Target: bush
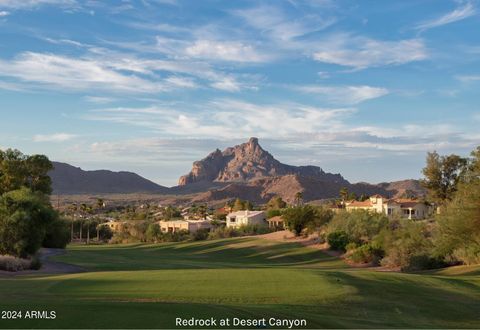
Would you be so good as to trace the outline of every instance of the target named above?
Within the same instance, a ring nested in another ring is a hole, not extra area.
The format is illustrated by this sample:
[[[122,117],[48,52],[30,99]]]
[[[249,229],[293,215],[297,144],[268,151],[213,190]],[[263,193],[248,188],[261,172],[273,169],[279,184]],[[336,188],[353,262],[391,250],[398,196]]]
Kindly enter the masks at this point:
[[[427,229],[425,225],[421,223],[417,223],[409,220],[404,220],[399,228],[395,230],[386,230],[378,237],[377,242],[382,245],[385,251],[385,257],[381,262],[382,265],[393,267],[399,267],[403,270],[413,270],[426,269],[437,263],[436,259],[429,260],[432,255],[433,245]]]
[[[191,238],[195,241],[197,241],[206,240],[209,236],[209,230],[207,229],[200,229],[195,232],[191,234]]]
[[[35,193],[26,188],[9,192],[2,195],[0,199],[0,254],[12,255],[23,258],[36,253],[41,246],[45,236],[48,226],[57,219],[58,215],[51,206],[47,197],[40,193]]]
[[[43,241],[43,247],[50,248],[59,248],[64,249],[70,241],[70,234],[69,223],[63,219],[57,218],[51,222],[47,227],[45,237]]]
[[[229,238],[239,236],[239,233],[234,228],[230,227],[219,227],[209,233],[208,238],[209,239],[214,239]]]
[[[368,243],[355,248],[349,250],[347,245],[349,253],[348,259],[356,263],[363,263],[375,265],[380,265],[380,260],[384,257],[384,253],[383,249],[374,243]]]
[[[0,255],[0,269],[5,271],[14,272],[26,270],[31,269],[38,269],[41,267],[41,263],[37,258],[31,259],[18,258],[13,256],[7,255]]]
[[[345,251],[346,249],[347,244],[350,242],[347,233],[344,231],[336,231],[328,234],[327,238],[327,242],[329,243],[331,249],[336,250]]]
[[[345,211],[336,213],[326,228],[327,233],[337,232],[341,231],[345,232],[351,241],[361,245],[369,242],[384,229],[388,227],[389,221],[387,217],[383,214],[365,211],[366,210],[356,210],[349,212]]]
[[[475,264],[480,264],[480,247],[478,246],[472,245],[472,246],[457,248],[452,252],[452,256],[454,261],[460,261],[464,264],[470,265]]]

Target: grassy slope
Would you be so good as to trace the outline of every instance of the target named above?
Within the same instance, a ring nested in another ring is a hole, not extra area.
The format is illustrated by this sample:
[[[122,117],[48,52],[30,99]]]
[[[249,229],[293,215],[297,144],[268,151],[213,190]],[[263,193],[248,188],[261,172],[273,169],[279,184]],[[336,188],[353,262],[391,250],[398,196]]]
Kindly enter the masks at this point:
[[[417,274],[384,273],[358,269],[349,269],[342,262],[315,250],[291,243],[279,243],[249,238],[154,245],[144,245],[71,247],[68,254],[58,259],[85,267],[93,271],[88,273],[48,276],[32,276],[13,279],[0,279],[0,310],[36,309],[57,310],[58,318],[54,321],[0,321],[0,327],[113,328],[117,327],[128,328],[174,327],[174,317],[269,317],[306,318],[310,327],[377,327],[480,328],[480,286],[478,268]]]

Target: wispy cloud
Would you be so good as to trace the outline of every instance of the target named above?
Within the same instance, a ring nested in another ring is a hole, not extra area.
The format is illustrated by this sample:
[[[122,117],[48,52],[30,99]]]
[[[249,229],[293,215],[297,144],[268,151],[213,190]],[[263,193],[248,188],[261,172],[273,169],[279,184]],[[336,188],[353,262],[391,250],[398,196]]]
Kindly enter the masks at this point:
[[[63,142],[68,141],[76,137],[77,137],[77,135],[65,133],[54,133],[56,134],[51,134],[47,135],[39,134],[34,136],[33,139],[34,142]]]
[[[9,13],[11,12],[6,11],[0,11],[0,17],[5,17],[11,14]]]
[[[462,82],[467,83],[471,82],[480,81],[480,75],[459,75],[455,76],[456,79]]]
[[[145,79],[131,74],[127,75],[116,70],[111,64],[90,59],[79,59],[50,54],[27,52],[21,54],[11,61],[0,60],[0,75],[14,77],[26,82],[40,83],[46,86],[55,87],[59,87],[69,90],[83,90],[95,88],[112,91],[135,92],[159,92],[166,88],[160,83]]]
[[[145,127],[175,136],[185,136],[201,138],[238,138],[253,135],[258,135],[266,137],[273,137],[287,136],[293,134],[302,134],[335,127],[338,119],[352,113],[353,109],[343,108],[333,109],[312,107],[294,103],[265,105],[258,105],[242,101],[229,99],[218,99],[203,105],[201,108],[191,111],[160,107],[136,108],[111,108],[92,111],[85,119],[100,121],[105,121]]]
[[[472,16],[476,14],[476,10],[472,2],[468,1],[466,3],[452,11],[440,17],[425,21],[417,25],[415,28],[419,30],[425,30],[433,28],[438,27],[452,23],[465,19]]]
[[[75,7],[79,4],[74,0],[0,0],[0,8],[7,8],[15,10],[16,9],[30,9],[35,8],[42,5],[56,5],[64,7]]]
[[[98,104],[104,104],[111,103],[117,100],[117,99],[111,97],[99,96],[85,96],[84,99],[88,102]]]
[[[198,58],[215,60],[239,62],[263,62],[269,59],[267,56],[256,51],[253,46],[241,42],[229,41],[224,42],[220,41],[204,40],[198,40],[185,49],[185,54],[194,58]]]
[[[375,87],[363,85],[359,86],[334,86],[312,85],[295,86],[293,88],[300,91],[300,92],[318,95],[324,97],[330,102],[338,104],[353,105],[369,100],[381,97],[389,93],[388,89],[379,87]]]
[[[313,59],[321,62],[350,67],[357,69],[363,69],[371,67],[376,67],[392,65],[398,65],[427,59],[428,55],[424,42],[420,39],[409,39],[394,41],[388,41],[378,40],[360,36],[353,36],[349,34],[336,34],[316,44],[316,50],[313,54]]]

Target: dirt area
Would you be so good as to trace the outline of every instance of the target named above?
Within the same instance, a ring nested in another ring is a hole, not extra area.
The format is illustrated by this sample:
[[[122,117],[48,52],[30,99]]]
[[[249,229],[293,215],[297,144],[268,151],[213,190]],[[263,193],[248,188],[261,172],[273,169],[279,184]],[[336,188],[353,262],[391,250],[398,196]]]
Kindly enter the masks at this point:
[[[37,270],[28,270],[15,272],[1,271],[0,269],[0,277],[11,277],[24,275],[43,274],[60,274],[77,273],[87,271],[80,267],[66,263],[58,262],[50,260],[51,257],[62,255],[66,253],[66,250],[62,249],[58,249],[42,248],[39,252],[42,265],[41,269]]]
[[[318,249],[327,254],[331,256],[340,257],[344,254],[339,251],[333,251],[328,249],[328,243],[320,243],[319,239],[317,234],[313,234],[306,237],[303,236],[297,237],[291,232],[287,230],[278,231],[262,235],[256,236],[264,239],[283,242],[296,242],[308,247]]]
[[[320,243],[317,234],[313,234],[306,237],[301,236],[297,237],[291,232],[287,230],[283,230],[262,235],[256,236],[265,239],[274,241],[285,242],[296,242],[308,247],[318,249],[329,256],[336,257],[343,259],[348,265],[354,268],[368,268],[376,271],[387,272],[392,272],[399,271],[399,269],[395,268],[379,266],[373,266],[369,264],[363,264],[353,263],[344,258],[345,256],[344,252],[330,250],[327,243]]]

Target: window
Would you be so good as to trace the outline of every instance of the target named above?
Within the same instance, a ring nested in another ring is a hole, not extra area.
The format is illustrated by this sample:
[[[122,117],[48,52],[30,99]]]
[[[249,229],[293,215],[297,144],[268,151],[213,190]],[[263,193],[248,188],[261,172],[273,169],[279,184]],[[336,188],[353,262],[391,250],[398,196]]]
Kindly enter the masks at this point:
[[[388,208],[387,214],[390,215],[394,214],[393,213],[393,209],[392,208]]]
[[[229,220],[231,222],[236,222],[236,218],[234,217],[230,217]]]

